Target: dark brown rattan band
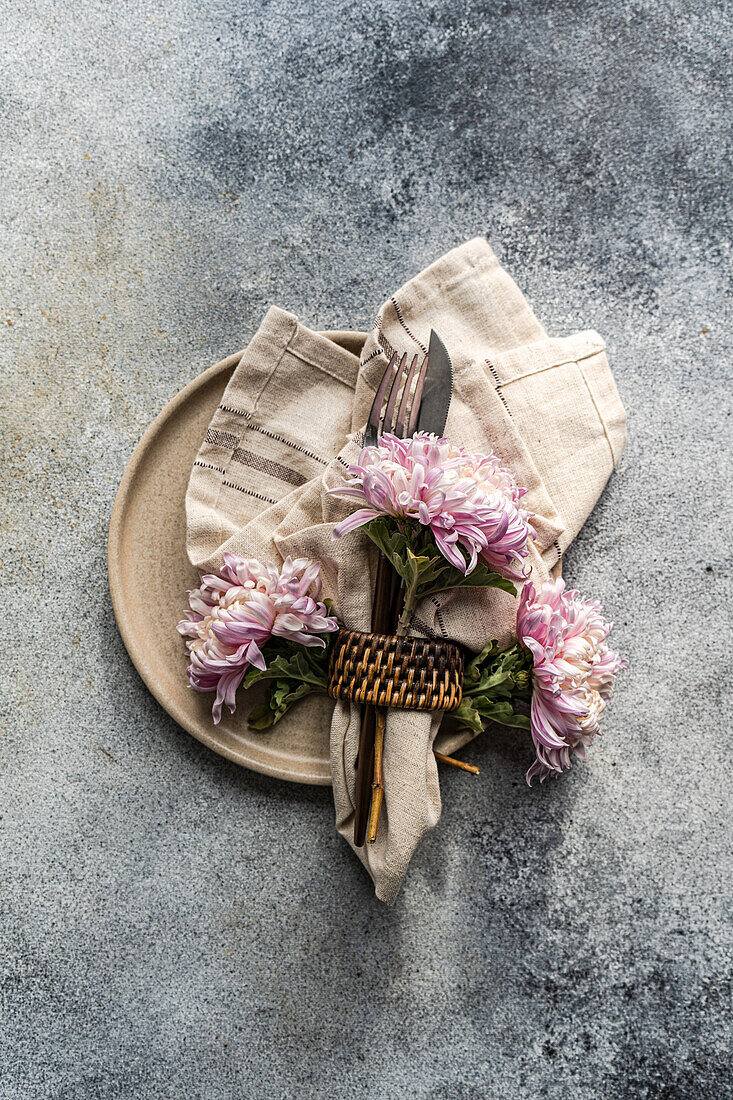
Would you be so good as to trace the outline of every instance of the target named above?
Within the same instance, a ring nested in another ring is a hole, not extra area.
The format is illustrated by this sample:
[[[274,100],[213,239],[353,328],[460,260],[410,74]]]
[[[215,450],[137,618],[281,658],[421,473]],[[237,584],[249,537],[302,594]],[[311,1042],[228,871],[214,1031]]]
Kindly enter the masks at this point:
[[[449,642],[340,630],[334,640],[330,663],[329,694],[334,698],[392,708],[422,710],[455,710],[462,698],[463,660],[459,646]]]

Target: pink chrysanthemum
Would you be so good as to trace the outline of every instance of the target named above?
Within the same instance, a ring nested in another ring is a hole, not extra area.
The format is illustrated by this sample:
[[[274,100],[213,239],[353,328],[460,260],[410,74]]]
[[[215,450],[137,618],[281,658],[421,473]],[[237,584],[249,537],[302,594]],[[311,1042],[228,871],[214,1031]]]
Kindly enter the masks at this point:
[[[560,580],[544,583],[538,595],[532,583],[526,583],[521,594],[517,617],[517,633],[519,641],[530,650],[533,659],[531,717],[531,731],[537,758],[527,772],[528,784],[537,775],[542,782],[549,774],[556,774],[570,766],[572,753],[582,760],[588,747],[599,732],[599,724],[616,675],[627,664],[605,644],[612,626],[603,617],[600,602],[583,600],[575,590],[565,591],[565,582]]]
[[[472,455],[444,438],[418,432],[413,438],[401,439],[389,434],[382,435],[377,446],[363,449],[356,464],[348,469],[353,478],[344,486],[329,491],[365,505],[334,527],[335,539],[383,514],[416,520],[431,530],[440,551],[447,560],[464,574],[470,573],[479,561],[513,579],[520,580],[526,575],[524,560],[528,553],[528,538],[534,535],[530,514],[520,508],[519,503],[526,490],[519,487],[510,473],[502,468],[494,455]]]
[[[317,635],[338,630],[337,620],[318,599],[322,590],[318,564],[305,559],[286,559],[280,571],[252,559],[248,561],[226,552],[221,575],[202,575],[200,588],[189,592],[190,609],[176,629],[186,637],[190,660],[187,670],[192,688],[201,692],[217,691],[212,710],[214,724],[219,723],[224,702],[234,714],[236,692],[250,666],[265,669],[266,663],[260,648],[273,637],[281,637],[310,647],[325,647],[325,641]]]

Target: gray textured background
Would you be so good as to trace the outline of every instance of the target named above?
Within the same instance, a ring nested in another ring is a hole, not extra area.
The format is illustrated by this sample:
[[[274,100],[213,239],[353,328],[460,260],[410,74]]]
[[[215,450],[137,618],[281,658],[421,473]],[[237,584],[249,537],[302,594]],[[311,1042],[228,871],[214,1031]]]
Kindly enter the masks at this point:
[[[711,1098],[729,1097],[731,983],[730,630],[731,132],[731,6],[720,2],[317,2],[2,3],[1,330],[5,466],[2,567],[4,676],[1,775],[2,1098],[430,1097]],[[522,782],[530,751],[519,737],[477,742],[469,751],[483,775],[443,774],[444,818],[419,852],[396,908],[381,907],[356,861],[334,834],[329,790],[292,787],[237,769],[183,734],[144,690],[118,639],[105,581],[105,533],[118,480],[143,428],[186,381],[247,341],[270,302],[284,306],[315,327],[366,327],[384,295],[452,245],[485,232],[553,335],[593,326],[603,333],[630,420],[630,441],[619,470],[566,561],[567,578],[604,601],[629,664],[590,762],[532,792]]]

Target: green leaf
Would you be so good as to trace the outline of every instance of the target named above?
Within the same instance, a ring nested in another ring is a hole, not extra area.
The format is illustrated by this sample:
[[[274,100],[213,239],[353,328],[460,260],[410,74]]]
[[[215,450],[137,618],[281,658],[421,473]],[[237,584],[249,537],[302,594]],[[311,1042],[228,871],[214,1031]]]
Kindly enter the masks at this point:
[[[379,517],[364,526],[364,531],[391,563],[400,577],[407,582],[408,578],[406,561],[407,539],[403,533],[399,531],[387,517]]]
[[[511,702],[492,702],[488,700],[477,704],[476,709],[484,721],[492,721],[503,725],[530,730],[530,719],[525,715],[514,712]]]
[[[481,667],[486,664],[499,654],[500,652],[497,640],[493,640],[486,645],[482,651],[473,658],[466,668],[466,676],[479,676]]]
[[[483,728],[484,723],[480,713],[473,704],[471,697],[464,695],[460,704],[451,714],[451,718],[477,732],[481,732]]]
[[[407,589],[414,592],[415,601],[453,588],[464,587],[495,587],[515,596],[516,588],[511,581],[481,563],[468,575],[463,574],[442,555],[429,528],[414,520],[399,521],[394,517],[380,516],[364,526],[364,531],[391,563],[404,582]]]
[[[453,566],[449,566],[448,574],[431,587],[419,590],[419,597],[422,598],[448,589],[472,587],[491,587],[500,589],[515,597],[517,593],[516,587],[510,580],[498,573],[490,571],[484,564],[479,563],[471,573],[465,575]]]
[[[503,652],[499,650],[497,641],[492,641],[469,663],[464,672],[464,685],[462,703],[453,716],[471,729],[480,729],[487,720],[527,730],[531,727],[529,718],[516,709],[517,705],[529,701],[531,694],[531,654],[518,643]]]
[[[271,727],[276,721],[275,713],[271,708],[268,703],[261,703],[252,708],[248,716],[248,724],[250,728],[261,731]]]
[[[282,639],[273,639],[262,650],[267,666],[264,670],[251,667],[242,682],[246,690],[258,683],[266,683],[265,701],[251,709],[248,719],[249,727],[258,730],[270,729],[299,700],[313,693],[327,693],[329,660],[332,635],[323,636],[326,648],[308,647]]]
[[[268,659],[269,655],[267,645],[263,650],[263,655],[268,663],[266,669],[250,668],[243,681],[244,688],[249,688],[262,681],[276,679],[293,680],[310,684],[314,689],[322,688],[325,692],[327,685],[327,670],[328,666],[327,649],[311,649],[295,644],[291,654],[282,653]]]
[[[305,682],[294,686],[292,681],[277,680],[269,691],[266,701],[252,708],[248,718],[248,723],[251,728],[259,730],[270,728],[283,717],[297,701],[321,689]]]

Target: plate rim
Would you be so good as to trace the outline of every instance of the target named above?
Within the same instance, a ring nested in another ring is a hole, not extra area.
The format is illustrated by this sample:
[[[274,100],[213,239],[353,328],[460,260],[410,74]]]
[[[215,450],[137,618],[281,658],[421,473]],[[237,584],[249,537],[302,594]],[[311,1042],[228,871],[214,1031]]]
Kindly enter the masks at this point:
[[[135,446],[127,462],[115,495],[107,535],[107,576],[112,606],[120,636],[134,666],[146,687],[163,709],[188,733],[216,753],[247,769],[275,778],[307,785],[331,786],[330,774],[309,776],[248,757],[246,753],[229,747],[195,725],[180,707],[164,696],[147,666],[143,650],[124,615],[124,582],[119,567],[126,505],[134,485],[136,474],[152,440],[192,393],[237,364],[244,352],[239,350],[209,367],[190,381],[171,398],[148,425]],[[321,335],[350,351],[358,340],[363,343],[368,333],[355,330],[319,330]]]

